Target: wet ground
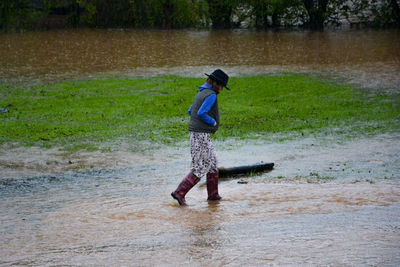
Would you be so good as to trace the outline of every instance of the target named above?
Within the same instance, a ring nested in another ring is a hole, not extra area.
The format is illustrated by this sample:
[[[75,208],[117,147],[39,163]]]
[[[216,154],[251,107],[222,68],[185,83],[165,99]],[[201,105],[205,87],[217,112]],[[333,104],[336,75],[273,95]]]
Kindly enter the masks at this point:
[[[377,137],[338,142],[333,139],[308,138],[278,143],[257,141],[216,143],[220,164],[225,167],[254,163],[261,160],[276,162],[275,170],[267,173],[221,180],[219,192],[229,200],[214,203],[206,201],[207,190],[203,180],[186,196],[189,206],[181,208],[169,195],[187,172],[189,152],[187,146],[161,149],[151,159],[145,156],[128,167],[82,171],[23,178],[2,178],[0,185],[0,265],[11,265],[185,265],[201,266],[210,265],[269,265],[396,266],[400,265],[400,146],[394,146],[400,139],[399,135],[383,135]]]

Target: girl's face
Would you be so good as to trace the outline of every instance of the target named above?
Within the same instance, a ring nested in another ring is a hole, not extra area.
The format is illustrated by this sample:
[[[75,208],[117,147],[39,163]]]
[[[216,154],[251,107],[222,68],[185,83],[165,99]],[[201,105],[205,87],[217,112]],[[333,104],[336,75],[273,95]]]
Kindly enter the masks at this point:
[[[224,86],[217,83],[218,82],[213,82],[213,86],[217,93],[220,93],[224,88]]]

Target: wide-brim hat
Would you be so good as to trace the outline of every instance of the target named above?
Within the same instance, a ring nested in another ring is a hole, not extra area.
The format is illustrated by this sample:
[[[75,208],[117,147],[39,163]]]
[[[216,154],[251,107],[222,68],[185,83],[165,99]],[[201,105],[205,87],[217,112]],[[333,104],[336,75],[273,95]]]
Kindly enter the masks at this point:
[[[228,90],[231,90],[227,87],[228,79],[229,81],[229,76],[223,71],[220,69],[216,69],[214,72],[209,75],[210,74],[205,73],[208,77],[222,85]]]

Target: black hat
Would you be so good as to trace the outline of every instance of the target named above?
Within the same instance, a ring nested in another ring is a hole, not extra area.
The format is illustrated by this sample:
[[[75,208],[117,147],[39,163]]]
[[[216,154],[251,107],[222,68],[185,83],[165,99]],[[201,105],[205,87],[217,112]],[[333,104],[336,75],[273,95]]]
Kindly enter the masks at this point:
[[[213,73],[209,75],[205,73],[205,75],[206,75],[213,80],[218,82],[219,84],[223,85],[226,89],[231,90],[227,87],[228,79],[229,81],[229,76],[223,71],[220,69],[216,69]]]

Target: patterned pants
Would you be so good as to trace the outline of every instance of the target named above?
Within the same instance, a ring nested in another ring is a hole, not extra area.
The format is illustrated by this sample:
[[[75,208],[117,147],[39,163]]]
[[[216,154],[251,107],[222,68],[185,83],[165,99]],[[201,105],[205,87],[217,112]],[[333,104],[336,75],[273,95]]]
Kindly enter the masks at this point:
[[[192,159],[190,167],[193,174],[200,178],[209,172],[214,173],[218,171],[217,166],[217,159],[214,147],[211,141],[210,135],[209,133],[191,132],[190,131],[191,151],[191,155]]]

